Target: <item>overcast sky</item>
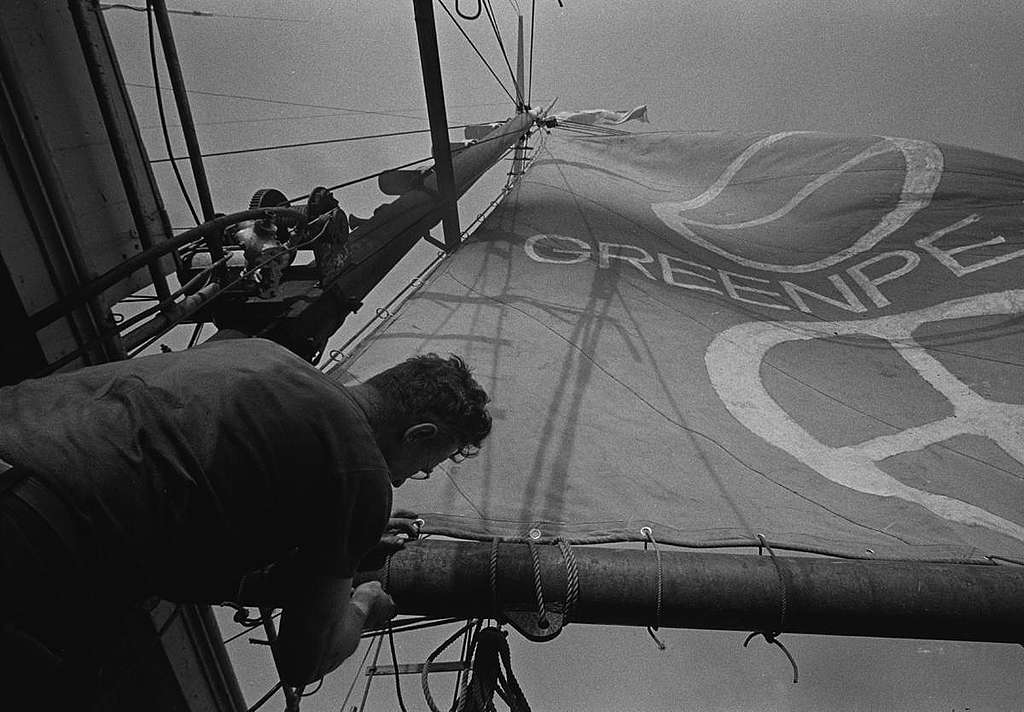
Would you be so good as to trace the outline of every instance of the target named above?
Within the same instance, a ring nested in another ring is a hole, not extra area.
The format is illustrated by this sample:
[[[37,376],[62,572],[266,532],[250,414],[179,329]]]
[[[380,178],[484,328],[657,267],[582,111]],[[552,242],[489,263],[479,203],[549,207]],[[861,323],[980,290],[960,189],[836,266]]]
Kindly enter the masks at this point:
[[[532,95],[535,104],[558,98],[557,109],[650,107],[651,129],[758,131],[806,130],[904,136],[959,144],[1023,159],[1024,4],[1014,1],[891,0],[807,1],[569,0],[538,0]],[[1024,649],[1016,646],[784,636],[800,667],[801,682],[793,686],[788,663],[780,651],[756,640],[743,649],[744,634],[662,631],[669,650],[660,653],[644,630],[570,629],[547,646],[515,642],[512,661],[534,710],[817,710],[1002,711],[1024,707]],[[349,0],[342,2],[169,0],[172,9],[195,9],[234,17],[172,16],[186,78],[192,97],[202,148],[209,152],[426,128],[411,2]],[[316,184],[333,185],[429,154],[429,139],[424,135],[208,159],[207,165],[218,211],[242,210],[255,189],[275,186],[290,195],[304,194]],[[511,108],[503,90],[437,6],[450,124],[504,118]],[[164,155],[152,96],[152,86],[143,14],[114,9],[106,14],[153,158]],[[238,654],[239,674],[251,702],[270,686],[265,648],[250,648],[244,639],[230,645]],[[336,710],[356,668],[350,663],[302,705],[305,711]],[[507,87],[508,71],[483,18],[466,27]],[[351,211],[366,216],[382,198],[371,186],[338,191],[337,198]],[[175,226],[189,226],[190,220],[165,165],[156,167]],[[401,645],[402,662],[419,662],[448,634],[439,632]],[[507,41],[513,43],[514,16],[510,0],[493,0]],[[369,709],[394,709],[391,682],[377,682]],[[462,207],[464,223],[492,197],[500,180],[486,183],[487,195],[475,195]],[[409,679],[405,697],[411,709],[426,709],[416,680]],[[461,0],[464,10],[475,10],[476,0]]]

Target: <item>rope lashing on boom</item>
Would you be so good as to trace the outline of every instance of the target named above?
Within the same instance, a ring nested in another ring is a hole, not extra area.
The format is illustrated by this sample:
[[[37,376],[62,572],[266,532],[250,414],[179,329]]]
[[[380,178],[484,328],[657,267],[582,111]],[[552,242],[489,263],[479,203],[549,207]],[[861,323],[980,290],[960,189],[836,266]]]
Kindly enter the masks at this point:
[[[546,629],[550,627],[550,622],[548,618],[544,599],[539,555],[535,545],[532,540],[527,539],[527,543],[532,560],[534,581],[538,610],[538,617],[537,624],[539,628]]]
[[[798,683],[798,668],[795,660],[783,643],[778,640],[778,636],[783,632],[788,605],[786,582],[779,563],[772,548],[763,534],[758,533],[756,536],[759,542],[758,551],[759,555],[763,555],[763,550],[767,549],[777,574],[780,586],[780,618],[777,632],[761,631],[756,631],[750,634],[744,642],[743,647],[747,646],[753,638],[759,635],[763,637],[765,641],[776,646],[785,654],[793,669],[793,684]]]
[[[499,623],[509,622],[519,633],[536,642],[542,642],[554,638],[571,619],[580,595],[580,578],[575,554],[567,541],[558,537],[553,542],[558,546],[566,572],[565,595],[560,605],[556,603],[553,612],[549,612],[544,593],[540,551],[532,539],[526,539],[532,567],[534,590],[537,608],[536,614],[517,609],[509,610],[502,607],[498,591],[498,560],[500,537],[492,537],[491,542],[489,564],[490,604],[491,617]]]
[[[659,650],[666,651],[666,646],[658,637],[655,631],[659,630],[662,616],[664,579],[661,553],[653,534],[651,527],[645,526],[641,528],[640,533],[645,537],[644,546],[645,552],[648,548],[648,540],[653,548],[656,556],[658,577],[657,588],[656,609],[655,622],[654,626],[647,626],[647,631],[658,647]]]
[[[575,556],[569,543],[560,537],[554,541],[559,546],[566,568],[566,594],[563,606],[563,625],[569,622],[579,596],[580,585],[578,568]]]

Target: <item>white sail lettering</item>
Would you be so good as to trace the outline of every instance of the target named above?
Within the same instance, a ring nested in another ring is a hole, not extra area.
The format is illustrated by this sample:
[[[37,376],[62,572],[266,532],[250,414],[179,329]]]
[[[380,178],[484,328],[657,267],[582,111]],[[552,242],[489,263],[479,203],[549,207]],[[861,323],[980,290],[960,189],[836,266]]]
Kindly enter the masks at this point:
[[[800,311],[807,313],[812,313],[800,293],[816,298],[837,308],[856,313],[864,313],[867,309],[853,291],[838,274],[828,275],[828,279],[844,299],[844,302],[819,293],[808,288],[788,281],[780,280],[779,283]]]
[[[654,257],[644,249],[636,246],[623,244],[599,242],[599,266],[604,269],[609,269],[611,259],[621,260],[633,265],[646,277],[651,280],[657,280],[643,265],[654,262]],[[614,252],[612,250],[630,250],[635,252],[638,256],[631,256]]]
[[[740,291],[771,296],[780,296],[777,292],[748,286],[744,286],[736,283],[735,279],[743,279],[765,284],[770,284],[769,280],[718,269],[722,283],[730,297],[743,302],[783,310],[791,310],[788,306],[772,302],[768,302],[749,298],[740,295]]]
[[[955,255],[982,247],[1006,243],[1005,238],[1001,235],[985,241],[955,247],[943,248],[936,246],[936,242],[946,235],[981,220],[979,215],[973,214],[966,218],[916,241],[917,245],[958,277],[1020,257],[1024,255],[1024,250],[1019,250],[976,262],[967,266],[953,257]]]
[[[878,464],[887,458],[919,450],[962,434],[987,438],[996,443],[1007,455],[1024,465],[1024,406],[986,400],[913,340],[914,331],[923,324],[970,317],[1024,314],[1024,289],[957,299],[912,312],[856,321],[747,322],[724,331],[711,342],[704,357],[711,383],[729,412],[746,428],[831,481],[855,491],[912,502],[945,519],[966,525],[983,526],[1024,541],[1024,527],[970,503],[912,487],[887,474]],[[773,347],[790,341],[827,339],[837,335],[865,335],[887,340],[906,363],[951,403],[953,414],[928,423],[845,447],[831,447],[818,440],[772,397],[761,378],[762,362]]]
[[[560,235],[551,235],[540,233],[527,238],[524,245],[524,249],[528,256],[537,262],[555,264],[574,264],[587,261],[591,255],[591,249],[589,244],[581,240],[572,237]],[[544,241],[544,250],[548,253],[554,255],[568,255],[568,257],[556,258],[543,256],[537,250],[538,244]],[[574,245],[576,249],[566,249],[556,246],[557,242],[566,242]]]
[[[891,281],[915,269],[920,262],[920,257],[914,252],[907,250],[898,250],[882,253],[850,267],[846,271],[851,277],[865,292],[879,308],[885,307],[892,302],[878,289],[878,285]],[[903,264],[891,271],[872,278],[865,275],[863,268],[893,258],[903,258]]]
[[[658,258],[662,268],[662,278],[668,285],[695,290],[706,291],[721,295],[722,291],[711,286],[678,281],[675,275],[684,275],[715,284],[715,280],[711,277],[683,267],[673,266],[677,263],[700,269],[711,271],[711,267],[699,263],[667,255],[663,253],[658,253]]]
[[[724,190],[740,169],[758,153],[776,141],[793,134],[780,134],[754,144],[737,159],[710,188],[695,199],[652,204],[651,209],[665,224],[695,244],[749,268],[782,273],[803,273],[817,271],[836,265],[853,256],[869,251],[884,239],[905,225],[915,215],[928,206],[941,178],[944,161],[939,147],[927,142],[901,138],[886,138],[852,158],[820,175],[801,189],[782,207],[762,217],[735,223],[709,223],[683,216],[683,212],[707,205]],[[726,232],[767,225],[784,217],[819,190],[847,173],[853,172],[857,165],[888,152],[899,152],[906,165],[905,179],[895,208],[880,217],[876,225],[847,246],[824,258],[803,264],[780,264],[765,262],[728,250],[695,232],[694,227]]]

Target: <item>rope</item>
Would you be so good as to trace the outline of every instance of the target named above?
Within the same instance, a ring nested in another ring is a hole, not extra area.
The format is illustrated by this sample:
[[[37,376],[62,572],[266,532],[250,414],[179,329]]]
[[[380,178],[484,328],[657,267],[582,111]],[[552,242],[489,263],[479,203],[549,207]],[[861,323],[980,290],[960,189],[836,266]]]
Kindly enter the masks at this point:
[[[657,588],[655,626],[647,626],[647,631],[656,644],[660,651],[666,651],[666,646],[658,637],[655,632],[659,629],[662,617],[663,595],[663,567],[661,554],[656,541],[653,536],[653,532],[650,527],[644,526],[640,531],[641,535],[645,536],[644,547],[645,552],[649,541],[653,547],[656,556],[658,577]]]
[[[255,712],[259,709],[279,690],[283,687],[283,682],[279,681],[264,695],[252,706],[248,708],[248,712]]]
[[[429,685],[429,675],[431,666],[436,658],[456,640],[461,635],[469,630],[473,624],[473,620],[468,620],[465,626],[452,635],[429,655],[424,665],[421,675],[421,681],[425,699],[432,712],[441,712],[434,701]]]
[[[777,632],[759,631],[750,634],[743,644],[745,648],[753,638],[759,635],[763,637],[765,641],[776,646],[785,654],[793,669],[793,684],[798,683],[798,668],[795,660],[783,643],[778,640],[778,636],[784,630],[786,613],[788,608],[788,602],[786,582],[782,572],[781,565],[778,561],[771,546],[764,535],[759,533],[755,535],[759,542],[758,551],[759,555],[763,555],[763,550],[767,549],[776,572],[780,586],[780,615],[778,628]]]
[[[517,107],[522,107],[524,99],[523,94],[524,88],[517,85],[515,70],[513,70],[499,29],[489,0],[482,0],[483,5],[494,33],[500,50],[504,59],[517,94]]]
[[[362,661],[356,670],[350,685],[343,701],[339,709],[343,712],[347,705],[353,691],[359,679],[359,671],[365,667],[366,662],[373,647],[372,642],[367,645]]]
[[[546,629],[550,626],[544,601],[539,554],[532,540],[526,539],[532,560],[533,568],[535,590],[538,604],[538,619],[537,624],[539,628]]]
[[[469,44],[505,93],[507,94],[514,104],[517,103],[515,97],[506,87],[483,55],[476,46],[455,17],[447,7],[442,0],[437,0],[446,13]],[[458,1],[456,0],[456,7],[458,7]]]
[[[568,542],[561,538],[555,540],[561,552],[566,568],[567,582],[563,613],[563,624],[567,624],[576,605],[579,595],[580,588],[578,567],[574,553]]]
[[[207,303],[203,303],[181,312],[164,327],[162,331],[135,349],[128,357],[134,357],[158,341],[168,331],[201,306]],[[250,275],[258,272],[261,268],[279,258],[280,254],[274,254],[253,266],[241,272],[238,277],[221,287],[218,296],[242,281]],[[321,231],[316,235],[301,242],[286,248],[287,252],[294,253],[301,249],[306,245],[316,241],[328,227],[326,223]],[[166,302],[173,301],[177,293],[165,301]]]
[[[155,93],[162,132],[168,155],[173,155],[160,84],[160,79],[156,54],[153,24],[152,0],[147,0],[145,11],[147,15],[148,39],[151,64],[154,80]],[[176,163],[172,159],[171,166],[184,200],[194,220],[199,225],[202,221],[199,217],[185,185],[182,175]]]
[[[363,710],[365,707],[371,684],[374,680],[374,676],[368,675],[359,709]],[[382,633],[378,638],[377,646],[371,666],[375,668],[377,665],[381,648],[383,644],[384,638]]]
[[[495,693],[507,704],[512,712],[529,712],[530,708],[511,668],[510,653],[506,633],[494,627],[489,627],[478,632],[474,644],[474,653],[472,667],[472,676],[466,693],[462,695],[457,709],[463,712],[494,712],[493,697]]]
[[[493,536],[491,546],[489,564],[489,577],[491,597],[491,612],[495,620],[499,620],[500,612],[498,605],[497,582],[498,554],[499,538]]]
[[[402,118],[422,121],[424,116],[392,112],[368,110],[320,104],[314,104],[272,99],[262,96],[244,95],[189,89],[185,92],[190,95],[197,95],[236,99],[273,104],[336,111],[352,114]],[[125,82],[125,86],[151,89],[155,87],[143,83]],[[172,91],[167,88],[162,91]]]
[[[476,13],[473,15],[468,15],[464,13],[461,9],[459,0],[455,0],[455,8],[458,15],[464,19],[470,21],[477,19],[480,15],[482,10],[482,0],[477,0],[478,7]]]
[[[396,648],[394,640],[393,626],[389,623],[387,631],[394,672],[395,689],[398,702],[401,712],[407,712],[407,710],[402,693],[400,675],[398,668],[398,664]]]

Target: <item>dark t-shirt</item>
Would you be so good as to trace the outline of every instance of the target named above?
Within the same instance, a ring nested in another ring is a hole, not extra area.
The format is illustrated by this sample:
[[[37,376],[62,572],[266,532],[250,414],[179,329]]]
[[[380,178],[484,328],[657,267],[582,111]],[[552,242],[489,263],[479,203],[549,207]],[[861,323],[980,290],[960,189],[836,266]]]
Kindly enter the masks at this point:
[[[157,594],[169,599],[206,600],[221,598],[247,572],[277,560],[298,547],[298,564],[308,572],[350,577],[363,554],[380,539],[392,506],[388,470],[363,411],[342,386],[278,345],[257,338],[214,342],[185,352],[163,354],[98,366],[0,389],[0,458],[34,474],[61,498],[87,540],[84,549],[88,570],[101,573],[106,583],[135,595]]]

